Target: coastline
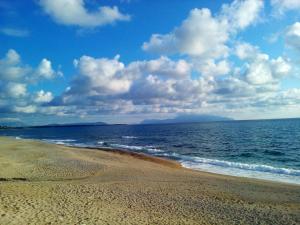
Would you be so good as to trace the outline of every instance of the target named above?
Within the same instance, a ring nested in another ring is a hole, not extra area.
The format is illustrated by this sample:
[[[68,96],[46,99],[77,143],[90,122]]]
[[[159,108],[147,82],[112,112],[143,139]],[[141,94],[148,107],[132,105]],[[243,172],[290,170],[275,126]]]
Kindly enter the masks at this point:
[[[246,178],[262,181],[296,185],[300,185],[300,171],[295,169],[280,167],[275,167],[269,164],[258,164],[252,163],[252,164],[240,162],[228,161],[207,158],[183,156],[176,153],[168,154],[162,156],[160,155],[153,154],[153,146],[150,147],[150,152],[143,152],[135,151],[145,148],[141,146],[135,146],[115,144],[113,145],[102,146],[79,144],[71,144],[75,139],[29,139],[27,138],[23,140],[31,140],[46,143],[54,144],[60,146],[65,146],[73,148],[90,149],[113,152],[121,154],[126,154],[149,160],[153,159],[155,160],[160,159],[179,164],[183,168],[190,169],[196,171],[224,176]],[[176,160],[169,157],[171,156],[175,156],[180,159]],[[156,153],[164,150],[158,150],[154,148]],[[17,139],[21,140],[24,138],[14,137]],[[129,136],[129,138],[137,138],[135,137]],[[146,145],[145,149],[147,149]]]
[[[300,190],[299,185],[223,175],[197,171],[181,167],[177,162],[137,153],[115,150],[67,147],[30,140],[22,140],[0,137],[0,197],[2,203],[0,207],[0,224],[64,224],[68,223],[83,224],[102,224],[106,222],[113,224],[127,223],[132,224],[236,224],[297,224],[300,220]]]
[[[236,175],[236,176],[228,174],[224,174],[210,171],[204,171],[204,170],[187,167],[186,167],[179,162],[178,161],[166,158],[159,157],[144,153],[140,153],[131,151],[124,149],[111,148],[95,147],[87,147],[69,146],[67,144],[66,147],[81,149],[83,150],[86,149],[98,151],[102,151],[109,152],[121,155],[130,156],[140,160],[148,161],[160,164],[162,164],[168,167],[174,168],[178,168],[191,171],[196,172],[207,174],[224,177],[245,179],[248,180],[248,179],[252,181],[253,182],[257,181],[258,182],[264,182],[278,184],[287,185],[298,186],[300,189],[300,184],[296,183],[287,182],[274,180],[270,180],[259,178],[248,177]],[[65,145],[59,144],[55,144],[51,143],[51,144],[59,146],[65,146]],[[33,140],[36,141],[40,141],[38,140]],[[41,142],[44,143],[46,142]]]

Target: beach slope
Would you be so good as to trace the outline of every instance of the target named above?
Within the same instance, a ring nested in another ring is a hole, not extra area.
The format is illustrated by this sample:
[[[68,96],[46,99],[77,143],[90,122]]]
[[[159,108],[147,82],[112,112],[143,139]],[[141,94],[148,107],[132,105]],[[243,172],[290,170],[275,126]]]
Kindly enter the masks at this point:
[[[55,145],[29,140],[18,140],[0,137],[0,224],[130,224],[274,224],[300,224],[300,186],[269,182],[252,179],[225,176],[189,170],[183,168],[176,162],[139,155],[88,149],[81,149]]]

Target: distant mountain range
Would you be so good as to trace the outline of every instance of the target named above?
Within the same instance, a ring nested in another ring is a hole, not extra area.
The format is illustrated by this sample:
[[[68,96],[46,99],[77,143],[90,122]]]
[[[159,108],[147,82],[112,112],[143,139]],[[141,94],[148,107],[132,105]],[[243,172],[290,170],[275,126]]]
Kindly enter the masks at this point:
[[[180,115],[176,117],[172,119],[160,119],[162,120],[156,119],[145,120],[140,123],[141,124],[169,124],[184,123],[203,122],[210,122],[225,121],[229,121],[234,119],[219,116],[211,115]],[[11,122],[9,123],[1,123],[0,125],[0,129],[11,128],[16,127],[14,128],[31,127],[35,128],[48,127],[62,127],[83,126],[99,126],[118,125],[126,125],[124,124],[108,124],[104,122],[87,122],[79,123],[57,124],[38,125],[34,126],[27,126],[20,122],[16,122],[12,123]]]
[[[229,121],[234,120],[231,118],[218,116],[212,115],[180,115],[172,119],[166,119],[158,120],[160,119],[146,120],[142,121],[141,124],[165,124],[184,123],[203,122],[212,122],[225,121]]]
[[[107,123],[101,122],[90,122],[86,123],[76,123],[60,124],[50,124],[44,125],[34,126],[30,126],[33,127],[64,127],[79,126],[101,126],[108,125]]]

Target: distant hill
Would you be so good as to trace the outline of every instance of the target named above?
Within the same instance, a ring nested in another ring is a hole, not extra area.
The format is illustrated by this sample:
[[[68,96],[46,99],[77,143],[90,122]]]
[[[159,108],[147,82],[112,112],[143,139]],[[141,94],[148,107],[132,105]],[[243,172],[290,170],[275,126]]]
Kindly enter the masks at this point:
[[[36,127],[34,128],[39,127],[64,127],[79,126],[100,126],[109,125],[103,122],[90,122],[88,123],[76,123],[60,124],[51,124],[43,125],[35,126],[30,126],[32,127]]]
[[[234,120],[231,118],[218,116],[212,115],[181,115],[171,119],[167,119],[159,120],[155,119],[151,120],[145,120],[140,123],[143,124],[165,124],[184,123],[203,122],[210,122],[227,121]]]

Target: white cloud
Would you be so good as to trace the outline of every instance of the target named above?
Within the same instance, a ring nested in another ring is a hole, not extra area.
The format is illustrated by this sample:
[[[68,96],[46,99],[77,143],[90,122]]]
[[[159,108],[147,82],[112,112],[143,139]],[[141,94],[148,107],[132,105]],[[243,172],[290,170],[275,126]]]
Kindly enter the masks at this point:
[[[248,59],[247,60],[255,58],[256,56],[259,52],[258,47],[252,46],[251,44],[247,43],[243,42],[245,43],[238,43],[235,47],[235,54],[240,58],[238,59],[244,60]]]
[[[235,77],[229,77],[227,78],[214,83],[213,92],[218,96],[217,98],[219,102],[223,101],[226,102],[230,101],[230,98],[241,98],[245,97],[254,96],[256,95],[256,88],[243,80]]]
[[[178,84],[177,80],[181,80],[190,79],[190,66],[186,61],[182,60],[174,61],[166,57],[161,57],[157,59],[146,61],[135,61],[126,66],[125,64],[119,61],[119,56],[117,56],[113,59],[101,58],[97,59],[89,56],[83,56],[78,60],[74,60],[74,65],[77,69],[77,74],[69,87],[61,97],[58,104],[62,104],[71,105],[75,104],[94,105],[102,105],[107,101],[120,98],[128,101],[132,100],[136,102],[136,98],[139,98],[151,101],[158,96],[164,97],[165,94],[169,93],[168,99],[172,91],[177,94],[174,85]],[[111,109],[115,109],[115,107],[110,107]]]
[[[79,60],[75,60],[74,66],[77,68],[79,73],[73,82],[73,86],[70,91],[72,92],[76,88],[85,92],[91,95],[105,95],[120,94],[128,91],[131,85],[131,79],[122,73],[125,67],[123,63],[119,62],[119,56],[117,56],[113,59],[102,58],[98,59],[92,57],[86,56],[82,56]],[[85,87],[82,87],[84,82]]]
[[[277,84],[281,78],[289,75],[292,69],[292,66],[289,59],[285,59],[279,56],[277,59],[270,59],[269,55],[260,52],[259,48],[251,45],[248,43],[238,43],[235,48],[235,54],[242,60],[246,61],[245,67],[246,67],[245,75],[246,81],[253,85],[262,85]]]
[[[228,61],[227,60],[223,60],[216,62],[216,61],[211,59],[205,60],[200,60],[196,58],[196,59],[193,60],[193,68],[196,70],[204,76],[216,76],[225,75],[229,73],[231,69]]]
[[[238,43],[235,54],[247,61],[241,69],[236,68],[232,73],[228,61],[216,61],[205,62],[205,66],[210,64],[210,67],[200,69],[203,76],[195,76],[196,67],[183,60],[174,61],[166,57],[162,57],[147,61],[135,61],[126,65],[120,61],[118,56],[112,59],[102,58],[97,59],[89,56],[84,56],[73,62],[78,71],[77,75],[63,94],[50,102],[51,107],[57,107],[53,112],[69,115],[75,111],[88,116],[100,114],[119,113],[159,113],[200,112],[235,111],[243,107],[265,107],[268,101],[272,106],[276,104],[275,94],[280,91],[279,86],[281,78],[290,75],[291,67],[289,60],[282,57],[272,59],[266,54],[261,53],[259,48],[246,43]],[[218,77],[214,75],[227,73],[227,77]]]
[[[42,77],[47,79],[51,79],[54,78],[56,73],[55,72],[52,67],[51,63],[52,62],[46,59],[42,59],[42,60],[39,65],[36,71],[37,76]]]
[[[21,57],[14,49],[9,49],[4,58],[0,59],[0,111],[9,112],[32,113],[39,111],[39,106],[44,103],[50,102],[53,97],[51,92],[40,91],[34,94],[29,91],[31,86],[36,85],[42,80],[47,80],[55,78],[61,72],[53,70],[50,60],[43,59],[37,68],[33,68],[30,66],[22,63]]]
[[[190,13],[187,19],[182,23],[180,27],[174,29],[171,33],[163,35],[157,34],[152,35],[150,41],[143,44],[143,49],[146,51],[153,52],[161,54],[172,54],[177,53],[184,54],[206,58],[209,57],[220,57],[225,55],[228,53],[228,49],[225,44],[228,39],[228,35],[227,28],[228,26],[226,21],[220,21],[216,18],[213,17],[209,9],[193,9]]]
[[[50,91],[42,90],[30,93],[31,85],[35,85],[41,80],[47,80],[57,77],[60,73],[53,68],[51,61],[44,58],[36,68],[24,64],[16,51],[10,50],[4,58],[0,60],[0,111],[5,111],[25,113],[37,113],[64,116],[74,115],[84,117],[108,114],[152,113],[210,113],[219,112],[248,115],[261,109],[270,112],[284,106],[292,106],[300,104],[299,95],[300,90],[296,88],[284,90],[280,89],[284,78],[293,73],[295,66],[286,55],[274,58],[262,52],[259,47],[243,42],[243,37],[239,36],[244,29],[260,21],[260,15],[264,6],[264,0],[235,0],[230,4],[224,4],[219,13],[214,14],[208,9],[192,9],[187,18],[169,33],[152,35],[149,41],[143,44],[143,50],[160,54],[156,59],[132,61],[127,64],[121,62],[118,55],[114,58],[97,58],[85,55],[74,61],[75,73],[73,79],[63,93],[55,97]],[[45,0],[40,2],[49,8],[47,12],[59,23],[84,27],[92,27],[104,25],[112,22],[98,22],[98,16],[102,11],[89,11],[83,0],[69,1],[65,7],[59,6],[67,1],[56,1]],[[298,21],[286,30],[286,42],[288,46],[300,50],[300,26]],[[69,14],[62,14],[62,9],[70,7]],[[115,10],[119,13],[117,8],[106,8]]]
[[[285,13],[286,11],[293,10],[299,10],[300,8],[300,1],[298,0],[271,0],[271,4],[273,7],[275,12],[281,14]]]
[[[71,84],[61,96],[54,98],[53,93],[42,90],[35,93],[26,93],[26,86],[16,85],[15,91],[6,95],[11,99],[16,97],[12,104],[2,99],[10,111],[21,113],[37,113],[49,115],[66,116],[75,115],[85,117],[108,114],[155,113],[211,113],[221,111],[225,113],[237,112],[242,108],[255,109],[279,105],[292,105],[299,102],[295,96],[299,89],[288,92],[280,92],[278,84],[281,78],[288,75],[290,71],[289,61],[281,57],[270,59],[268,55],[261,53],[258,48],[240,42],[239,45],[256,50],[241,54],[248,62],[244,69],[239,70],[231,75],[229,74],[224,78],[219,78],[208,74],[199,78],[193,77],[190,65],[184,60],[173,61],[169,58],[165,57],[147,61],[134,61],[126,65],[119,61],[119,55],[112,59],[104,58],[95,58],[88,56],[83,56],[78,60],[74,60],[74,65],[77,70],[77,74]],[[0,92],[0,104],[3,109],[3,103]],[[19,57],[10,57],[14,59]],[[19,60],[11,60],[16,62]]]
[[[0,59],[0,78],[3,80],[14,81],[22,79],[29,73],[30,70],[31,69],[26,66],[21,65],[20,61],[21,62],[19,54],[14,50],[12,49],[10,49],[7,53],[5,57],[6,58]]]
[[[245,0],[243,1],[239,0],[235,0],[229,5],[227,4],[223,5],[221,15],[223,16],[224,20],[228,21],[230,28],[234,30],[244,29],[258,20],[261,12],[264,6],[264,1],[262,0]]]
[[[165,111],[169,108],[176,109],[174,105],[179,105],[183,99],[188,99],[190,105],[191,99],[203,90],[201,86],[204,83],[199,80],[193,81],[190,76],[190,65],[183,60],[174,61],[166,57],[161,57],[157,59],[146,61],[135,61],[126,66],[120,61],[118,56],[113,59],[102,58],[98,59],[88,56],[84,56],[73,62],[78,71],[77,75],[71,83],[70,87],[58,98],[54,99],[50,105],[57,106],[63,106],[66,108],[77,106],[81,111],[88,110],[88,114],[120,112],[118,113],[139,112],[144,112],[153,110],[160,111]]]
[[[287,76],[292,70],[292,66],[289,61],[289,60],[284,59],[281,57],[276,58],[278,59],[272,59],[271,62],[271,67],[273,72],[273,76],[276,78],[281,78]]]
[[[86,8],[84,0],[40,0],[40,4],[43,8],[46,13],[48,14],[58,23],[66,25],[74,25],[82,27],[92,27],[103,26],[108,24],[112,24],[118,21],[126,21],[130,20],[130,15],[122,14],[116,6],[113,7],[105,6],[100,7],[96,10],[90,11]]]
[[[213,16],[210,10],[205,8],[203,9],[192,9],[187,19],[183,21],[179,27],[167,34],[153,34],[150,39],[150,41],[143,44],[142,48],[146,51],[162,54],[173,54],[177,53],[204,58],[210,58],[217,59],[226,56],[228,53],[228,49],[227,42],[231,34],[238,30],[244,29],[258,20],[261,11],[264,5],[263,1],[259,0],[247,0],[245,1],[235,0],[232,4],[228,5],[226,4],[222,6],[222,10],[219,15]]]
[[[146,106],[152,108],[154,105],[156,109],[156,112],[158,108],[165,110],[169,108],[180,110],[184,109],[183,105],[188,105],[196,102],[202,97],[201,94],[203,94],[207,91],[209,91],[208,88],[206,81],[202,79],[200,80],[192,80],[191,78],[175,79],[164,79],[161,77],[153,75],[148,75],[148,76],[137,81],[132,87],[129,93],[129,97],[134,103],[136,105]]]
[[[18,98],[23,97],[25,96],[27,91],[26,89],[26,85],[25,84],[10,82],[6,85],[6,92],[8,97],[14,98]]]
[[[36,92],[34,100],[34,102],[39,103],[46,103],[50,102],[53,98],[53,96],[51,92],[46,92],[43,90],[39,90],[41,91]]]
[[[262,12],[264,6],[264,2],[260,0],[235,0],[230,4],[223,4],[219,13],[213,15],[210,10],[205,8],[201,9],[195,9],[191,10],[188,17],[184,20],[180,26],[173,29],[170,33],[164,34],[153,34],[148,42],[144,42],[142,47],[144,51],[167,55],[171,55],[178,54],[187,56],[194,68],[198,71],[200,75],[209,76],[215,76],[226,75],[231,71],[229,63],[227,59],[231,52],[230,46],[238,32],[259,21],[261,12]]]
[[[250,83],[256,85],[261,85],[273,82],[272,72],[270,67],[268,63],[269,58],[265,55],[260,55],[260,57],[256,59],[248,66],[246,74],[246,80]]]
[[[24,29],[14,28],[5,27],[0,29],[0,33],[1,33],[8,36],[19,37],[28,37],[30,33],[29,32],[29,31]]]
[[[52,64],[50,60],[44,59],[41,61],[37,68],[33,68],[30,66],[22,63],[20,55],[15,51],[15,50],[11,49],[6,53],[6,56],[2,59],[0,59],[0,78],[4,81],[16,81],[21,82],[19,81],[28,82],[36,82],[41,79],[52,79],[60,75],[61,73],[60,71],[56,71],[52,68]]]
[[[295,23],[289,27],[288,28],[285,36],[285,40],[288,46],[297,50],[300,51],[300,22],[297,22]]]
[[[140,75],[145,74],[151,74],[163,76],[170,78],[180,78],[185,77],[189,75],[191,70],[191,65],[184,60],[173,61],[167,57],[163,56],[157,59],[146,61],[138,61],[130,63],[130,64],[127,69],[126,73],[136,74]]]
[[[254,85],[274,84],[278,83],[281,78],[286,76],[290,74],[292,68],[289,62],[281,57],[279,57],[276,59],[272,59],[270,60],[268,55],[264,54],[258,54],[256,59],[251,62],[247,67],[246,76],[246,80],[250,83]]]
[[[5,59],[1,61],[3,62],[4,60],[9,64],[18,64],[20,61],[20,56],[15,50],[11,49],[9,49],[6,55]]]
[[[37,107],[33,105],[30,105],[26,106],[15,106],[13,110],[18,113],[35,113],[37,111]]]

